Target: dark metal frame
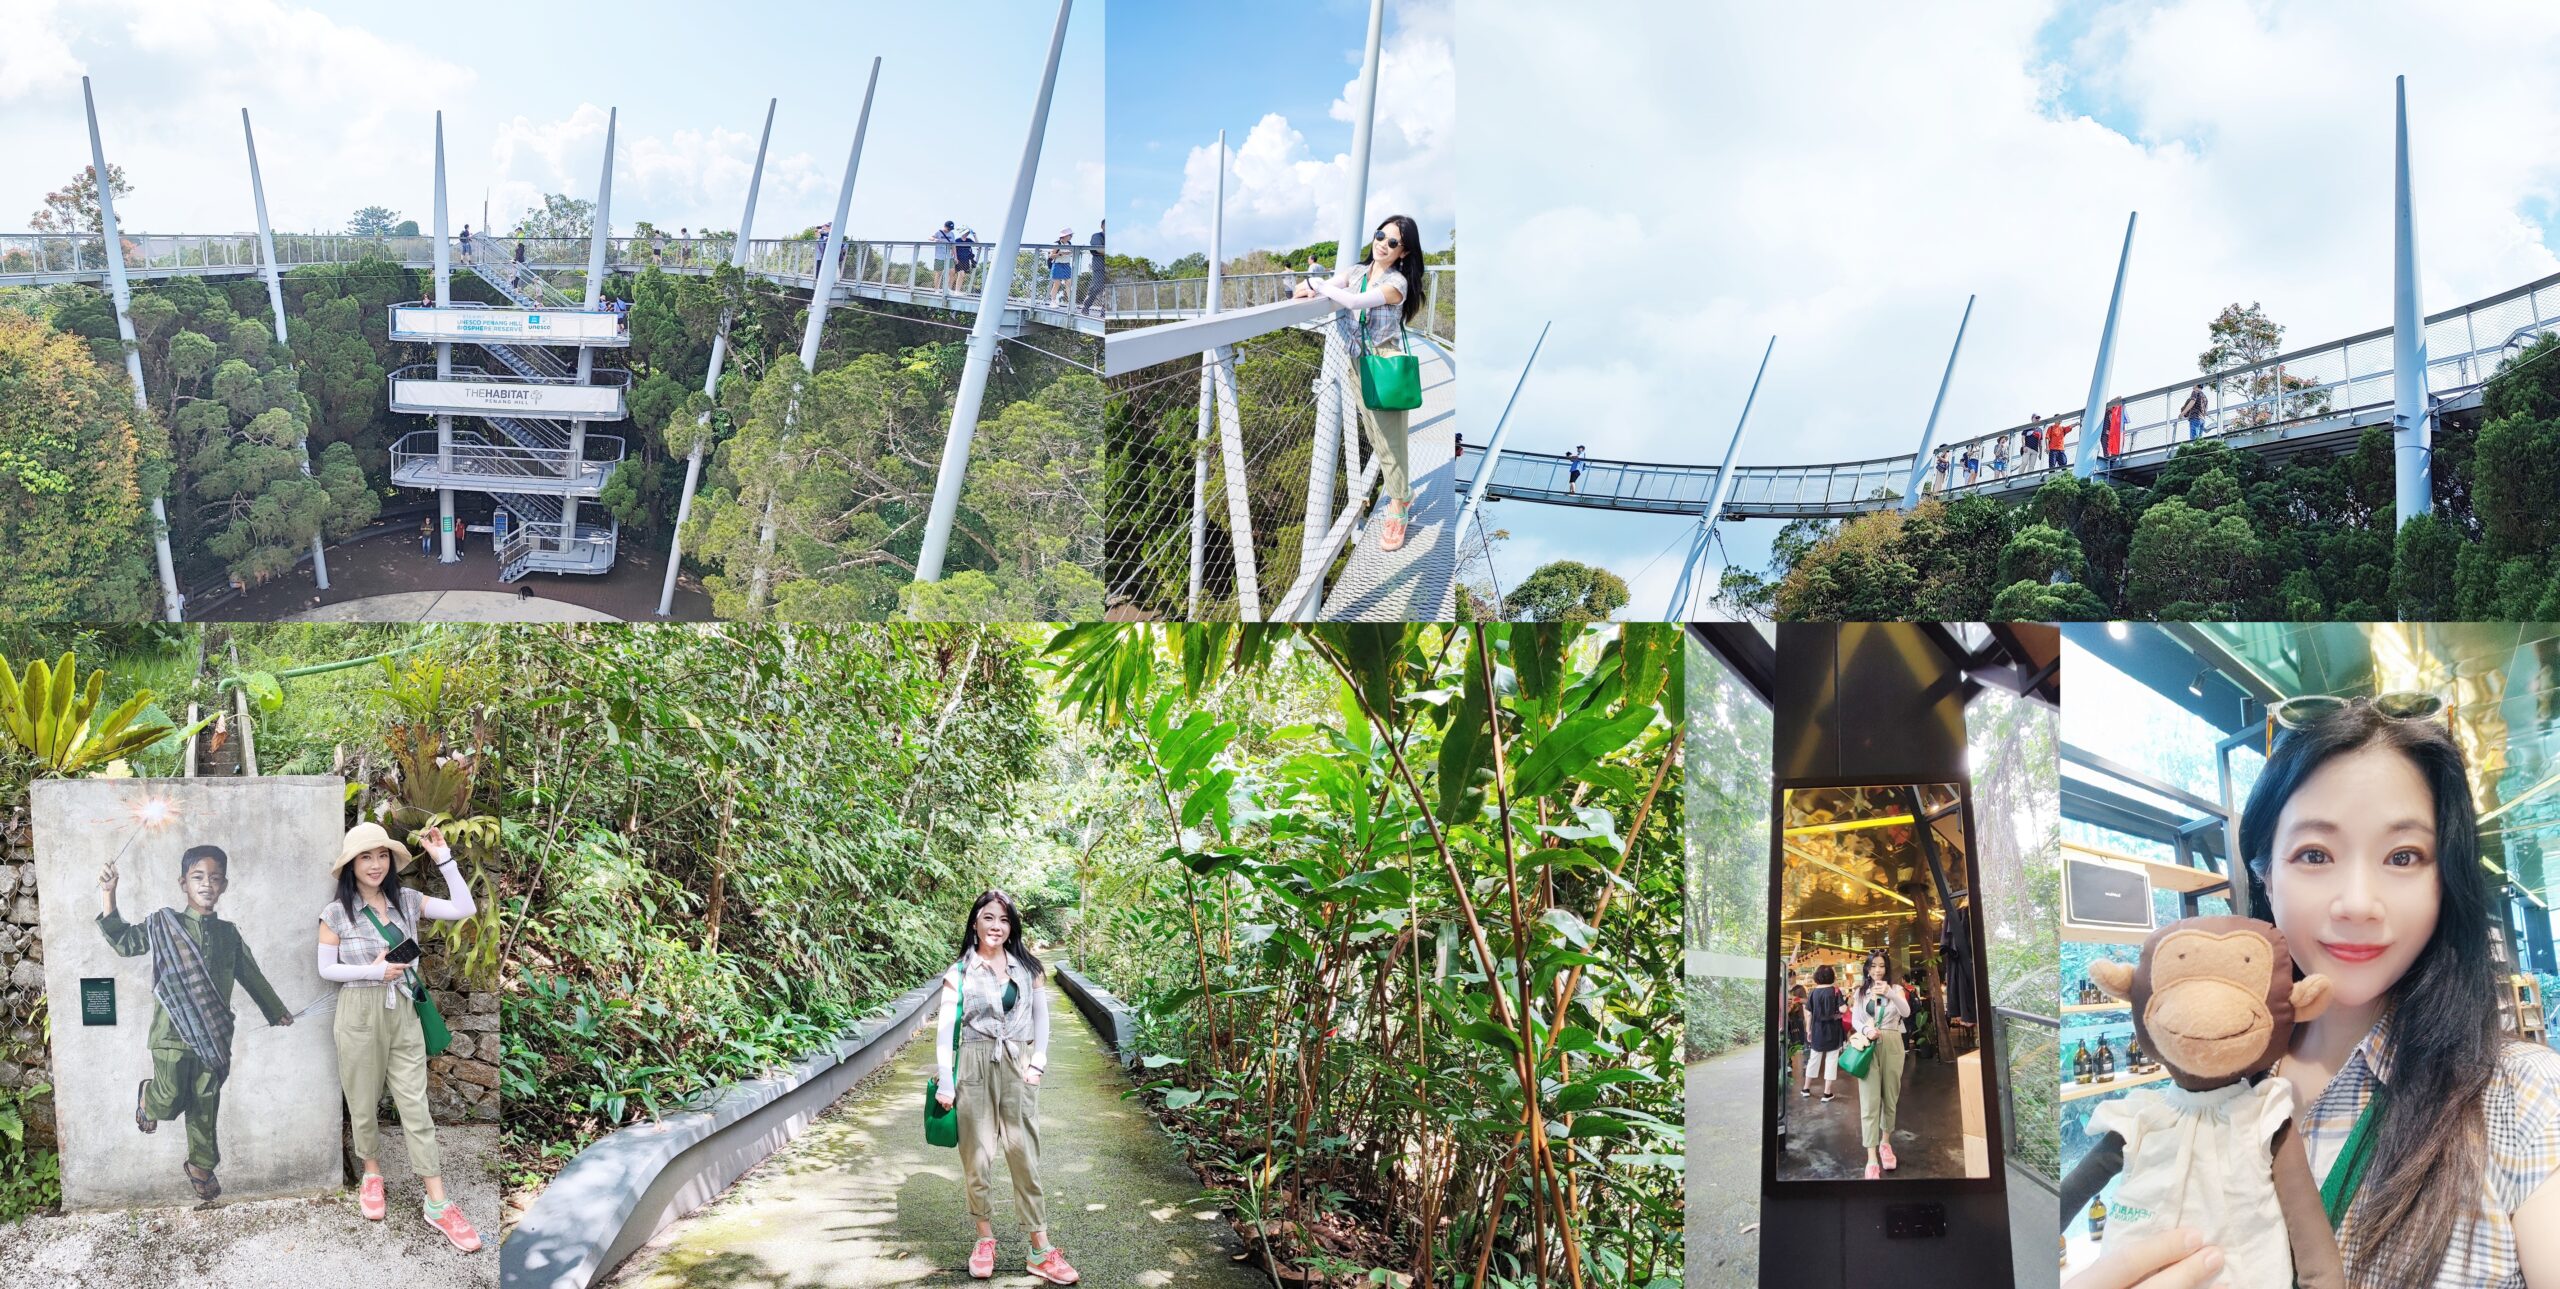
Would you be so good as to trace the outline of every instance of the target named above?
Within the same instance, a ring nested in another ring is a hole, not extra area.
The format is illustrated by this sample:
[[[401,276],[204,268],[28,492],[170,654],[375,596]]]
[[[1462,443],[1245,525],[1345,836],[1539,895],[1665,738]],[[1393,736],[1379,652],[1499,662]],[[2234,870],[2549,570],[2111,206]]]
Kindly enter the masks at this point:
[[[1761,1152],[1761,1186],[1764,1197],[1782,1185],[1790,1195],[1858,1195],[1905,1201],[1923,1199],[1950,1192],[2006,1195],[2006,1132],[1985,1132],[1989,1169],[1984,1177],[1829,1180],[1780,1180],[1777,1176],[1778,1147],[1773,1144]],[[1772,782],[1767,944],[1781,943],[1784,881],[1785,794],[1794,789],[1865,787],[1899,788],[1916,796],[1914,783],[1871,776],[1776,778]],[[1984,1054],[1982,1085],[1984,1123],[2010,1124],[2014,1109],[2005,1095],[2007,1072],[1988,1041],[1978,1049]],[[1769,1042],[1765,1037],[1763,1125],[1780,1123],[1785,1091],[1781,1067],[1785,1059],[1785,1042]],[[1976,886],[1977,854],[1970,778],[1952,780],[1961,814],[1966,891]],[[1977,913],[1968,919],[1975,993],[1990,1012],[1986,920]],[[1765,1013],[1782,1033],[1786,1002],[1782,973],[1770,971]],[[1932,826],[1923,818],[1917,825],[1926,834]],[[1986,1028],[1997,1028],[1996,1014],[1987,1021]],[[1940,874],[1940,892],[1948,889]],[[1926,853],[1935,853],[1933,838]]]

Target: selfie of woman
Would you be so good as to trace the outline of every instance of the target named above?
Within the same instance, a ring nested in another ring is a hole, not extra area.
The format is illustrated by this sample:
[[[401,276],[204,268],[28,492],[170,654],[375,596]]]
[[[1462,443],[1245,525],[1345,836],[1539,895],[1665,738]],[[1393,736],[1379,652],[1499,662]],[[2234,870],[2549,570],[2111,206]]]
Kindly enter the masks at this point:
[[[2539,999],[2554,975],[2549,889],[2533,833],[2553,823],[2546,749],[2560,727],[2549,648],[2512,627],[2345,625],[2313,627],[2208,626],[2183,639],[2154,628],[2066,630],[2091,665],[2076,674],[2111,697],[2104,718],[2065,711],[2066,921],[2066,983],[2089,982],[2070,1010],[2092,1016],[2097,1050],[2113,1053],[2121,1030],[2163,1070],[2093,1079],[2074,1071],[2064,1094],[2066,1271],[2071,1287],[2200,1284],[2227,1270],[2231,1284],[2530,1288],[2560,1284],[2560,1055],[2549,1047]],[[2108,890],[2149,892],[2131,924],[2108,926]],[[2220,1122],[2238,1138],[2207,1151],[2193,1125]]]

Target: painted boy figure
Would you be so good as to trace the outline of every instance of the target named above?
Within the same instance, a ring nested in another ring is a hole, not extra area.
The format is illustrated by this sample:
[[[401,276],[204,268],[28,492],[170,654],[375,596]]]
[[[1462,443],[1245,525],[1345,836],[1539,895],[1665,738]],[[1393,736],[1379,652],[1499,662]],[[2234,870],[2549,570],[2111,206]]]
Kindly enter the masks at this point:
[[[110,946],[120,957],[150,956],[155,1012],[148,1039],[154,1075],[138,1087],[134,1119],[141,1132],[154,1133],[159,1121],[186,1117],[188,1144],[186,1176],[199,1197],[209,1202],[221,1193],[214,1172],[220,1161],[217,1127],[222,1087],[229,1077],[234,1019],[230,998],[235,983],[249,993],[271,1025],[291,1025],[294,1019],[260,970],[235,925],[216,917],[215,907],[227,888],[228,855],[216,846],[189,847],[181,857],[181,884],[187,908],[153,911],[138,925],[124,921],[115,909],[119,874],[112,860],[101,872],[102,913],[97,924]]]

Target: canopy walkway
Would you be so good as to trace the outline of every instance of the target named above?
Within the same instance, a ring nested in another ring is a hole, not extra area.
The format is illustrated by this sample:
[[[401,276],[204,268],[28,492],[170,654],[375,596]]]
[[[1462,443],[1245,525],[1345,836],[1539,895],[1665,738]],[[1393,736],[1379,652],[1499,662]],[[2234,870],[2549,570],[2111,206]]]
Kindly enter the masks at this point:
[[[673,1224],[627,1263],[611,1283],[623,1289],[770,1289],[806,1285],[971,1285],[965,1265],[974,1242],[957,1152],[925,1144],[917,1110],[936,1044],[927,1024],[879,1075],[857,1086],[808,1129],[707,1206]],[[1132,1086],[1079,1010],[1052,987],[1050,1064],[1040,1091],[1042,1182],[1051,1234],[1090,1285],[1250,1289],[1268,1282],[1238,1259],[1246,1250],[1182,1159],[1181,1149],[1123,1094]],[[1000,1243],[997,1286],[1039,1285],[1022,1269],[1028,1241],[1012,1214],[1009,1181],[995,1181],[995,1225]]]
[[[903,305],[975,316],[996,247],[992,244],[848,239],[843,244],[832,299]],[[1018,246],[1001,326],[1010,335],[1034,324],[1098,337],[1103,332],[1104,302],[1080,306],[1092,285],[1091,248],[1034,243]],[[125,234],[120,238],[128,281],[262,274],[255,232],[203,234]],[[0,234],[0,287],[75,282],[104,286],[107,275],[102,238],[45,234]],[[379,258],[414,270],[434,269],[433,237],[276,233],[279,271]],[[607,272],[636,274],[650,268],[677,275],[710,277],[737,249],[733,238],[608,237]],[[588,238],[504,238],[475,234],[467,260],[502,273],[521,242],[530,272],[583,272],[588,263]],[[803,239],[750,239],[742,272],[787,289],[815,291],[820,243]],[[1053,259],[1071,263],[1065,290],[1056,286],[1048,268]],[[965,244],[975,263],[965,274],[956,267],[956,248]]]

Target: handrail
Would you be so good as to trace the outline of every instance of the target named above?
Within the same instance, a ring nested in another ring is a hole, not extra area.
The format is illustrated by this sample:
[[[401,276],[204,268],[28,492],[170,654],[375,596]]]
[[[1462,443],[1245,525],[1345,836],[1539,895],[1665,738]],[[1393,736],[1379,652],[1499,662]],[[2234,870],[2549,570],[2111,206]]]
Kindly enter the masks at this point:
[[[1105,339],[1103,373],[1106,377],[1123,375],[1167,362],[1196,357],[1199,353],[1238,343],[1269,332],[1314,322],[1339,308],[1331,299],[1319,297],[1301,300],[1286,300],[1238,311],[1190,318],[1160,326],[1111,334]]]

